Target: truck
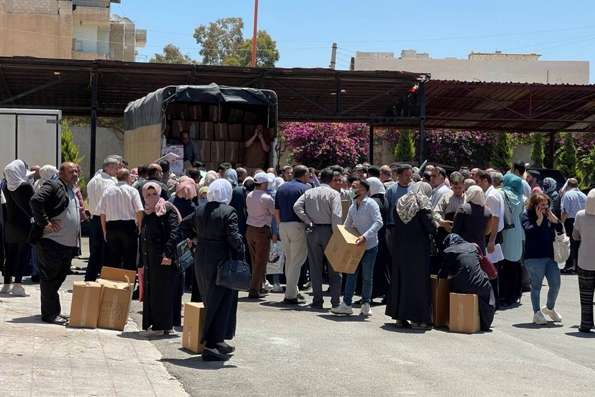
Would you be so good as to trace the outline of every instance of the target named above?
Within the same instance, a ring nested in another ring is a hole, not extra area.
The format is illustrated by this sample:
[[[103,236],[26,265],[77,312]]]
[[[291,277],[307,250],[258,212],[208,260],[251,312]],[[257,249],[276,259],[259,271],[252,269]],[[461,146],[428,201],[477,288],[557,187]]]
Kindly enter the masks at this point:
[[[62,114],[60,110],[21,109],[0,108],[0,165],[2,172],[7,164],[16,159],[21,159],[29,166],[38,165],[42,166],[48,164],[58,167],[61,162],[61,129],[60,125]]]
[[[132,168],[150,163],[170,152],[182,153],[181,134],[188,134],[191,144],[198,160],[208,169],[216,169],[218,164],[224,162],[247,168],[249,172],[276,166],[278,155],[276,141],[278,122],[278,100],[275,91],[253,88],[221,86],[214,84],[199,86],[170,86],[164,87],[128,104],[124,114],[125,133],[124,138],[124,156]],[[262,147],[269,146],[267,151],[260,151],[261,140],[265,142]],[[186,164],[182,167],[179,163],[178,172],[192,164]],[[259,134],[263,139],[255,139],[255,134]]]

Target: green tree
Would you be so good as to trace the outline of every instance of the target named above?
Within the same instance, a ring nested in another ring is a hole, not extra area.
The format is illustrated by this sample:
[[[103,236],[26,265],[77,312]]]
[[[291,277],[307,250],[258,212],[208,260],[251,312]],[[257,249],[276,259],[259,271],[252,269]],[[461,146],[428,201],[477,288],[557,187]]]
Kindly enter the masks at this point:
[[[543,135],[540,133],[533,133],[533,144],[532,151],[531,155],[532,165],[537,168],[543,168],[545,156],[544,143]]]
[[[577,165],[577,173],[580,179],[581,183],[581,187],[587,189],[595,186],[595,145],[589,153],[580,158]]]
[[[61,123],[61,154],[63,162],[71,162],[79,164],[83,161],[84,157],[80,155],[79,147],[74,143],[73,133],[67,120],[63,119]]]
[[[561,172],[567,177],[572,177],[576,176],[577,168],[577,156],[575,144],[574,139],[571,133],[563,133],[563,143],[561,147],[557,150],[556,154],[555,165],[557,169]]]
[[[178,47],[170,43],[163,48],[163,54],[157,54],[156,52],[149,62],[152,63],[178,64],[191,64],[195,62],[188,56],[182,53]]]
[[[251,39],[245,39],[242,32],[244,25],[242,18],[237,17],[221,18],[206,25],[201,25],[196,28],[193,35],[196,41],[201,47],[202,64],[213,65],[244,66],[249,66],[251,62],[252,44]],[[279,58],[279,52],[277,48],[276,43],[268,33],[264,30],[257,33],[257,67],[273,67]]]
[[[509,133],[504,132],[499,134],[494,150],[493,155],[492,162],[493,166],[501,170],[505,170],[510,169],[512,160],[512,151],[513,153],[511,138]]]
[[[415,139],[413,131],[410,129],[405,129],[400,131],[399,138],[395,150],[394,154],[397,161],[410,161],[414,160],[415,156]]]
[[[279,52],[277,49],[276,43],[266,31],[258,31],[257,35],[256,66],[259,67],[274,67],[276,62],[279,60]],[[245,39],[239,49],[239,66],[247,66],[251,64],[252,43],[252,39]]]
[[[200,55],[203,57],[201,63],[211,65],[222,65],[227,64],[232,57],[238,57],[240,47],[244,41],[242,30],[244,26],[242,18],[236,17],[229,17],[220,19],[207,25],[201,25],[196,28],[193,35],[196,41],[201,46]]]

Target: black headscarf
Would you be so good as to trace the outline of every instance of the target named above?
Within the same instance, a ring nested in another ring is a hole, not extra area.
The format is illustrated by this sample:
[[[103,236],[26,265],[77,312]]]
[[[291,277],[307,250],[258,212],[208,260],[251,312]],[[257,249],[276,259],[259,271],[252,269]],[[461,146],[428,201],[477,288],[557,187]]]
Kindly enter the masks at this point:
[[[444,240],[444,244],[445,248],[444,253],[447,254],[451,253],[454,254],[459,254],[475,252],[477,251],[476,245],[465,240],[459,235],[455,233],[450,233]]]

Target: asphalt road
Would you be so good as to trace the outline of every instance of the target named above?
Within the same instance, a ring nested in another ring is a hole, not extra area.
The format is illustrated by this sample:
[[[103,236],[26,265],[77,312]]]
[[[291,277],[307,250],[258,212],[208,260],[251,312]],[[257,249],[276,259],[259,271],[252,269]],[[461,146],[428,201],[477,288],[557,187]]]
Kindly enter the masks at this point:
[[[280,304],[282,294],[272,294],[260,302],[240,299],[237,336],[233,342],[237,348],[236,355],[226,363],[204,363],[199,356],[182,350],[180,336],[151,340],[162,354],[167,370],[182,382],[186,390],[193,396],[312,396],[316,395],[373,396],[415,395],[432,396],[595,396],[595,333],[585,337],[577,331],[580,311],[576,276],[563,276],[561,292],[557,307],[564,318],[563,325],[533,326],[529,294],[524,295],[522,303],[519,307],[497,313],[492,332],[469,335],[455,334],[440,330],[421,332],[397,330],[384,314],[384,306],[374,306],[374,314],[368,321],[358,317],[336,317],[327,312],[310,311],[306,308],[291,309]],[[141,320],[141,305],[135,301],[132,308],[132,317],[138,324]]]

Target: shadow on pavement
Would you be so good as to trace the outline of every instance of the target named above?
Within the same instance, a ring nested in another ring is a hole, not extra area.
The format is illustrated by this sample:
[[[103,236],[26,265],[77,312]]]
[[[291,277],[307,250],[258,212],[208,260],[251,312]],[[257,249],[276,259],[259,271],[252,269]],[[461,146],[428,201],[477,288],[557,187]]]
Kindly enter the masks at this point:
[[[118,337],[131,339],[142,340],[162,340],[179,338],[181,335],[177,334],[159,335],[152,335],[148,336],[140,332],[134,331],[136,332],[123,332],[117,335]]]
[[[548,323],[543,325],[539,325],[534,323],[525,323],[513,324],[512,326],[517,328],[526,329],[541,329],[558,328],[563,327],[563,324],[559,323],[549,322]]]
[[[567,332],[566,335],[579,338],[584,338],[588,339],[591,338],[595,338],[595,333],[591,332],[587,333],[581,332],[575,331],[577,332]]]
[[[362,316],[358,315],[344,315],[324,314],[320,314],[318,317],[328,320],[334,321],[337,322],[366,322],[366,318]]]
[[[173,365],[196,369],[203,370],[215,370],[233,368],[237,368],[237,366],[223,362],[207,362],[203,361],[201,357],[196,356],[184,359],[170,358],[164,358],[158,361],[165,363],[169,363]],[[188,352],[183,349],[179,349],[185,352]]]
[[[381,326],[381,328],[387,331],[400,333],[409,334],[424,334],[430,330],[419,329],[405,328],[399,328],[393,323],[385,323],[385,324]]]
[[[53,324],[46,323],[41,320],[41,315],[33,315],[29,316],[16,318],[6,321],[7,323],[28,324],[46,324],[51,325]]]
[[[307,307],[303,305],[294,305],[286,304],[282,302],[274,301],[264,301],[260,303],[259,304],[259,305],[267,307],[278,308],[276,309],[287,311],[300,311]]]

